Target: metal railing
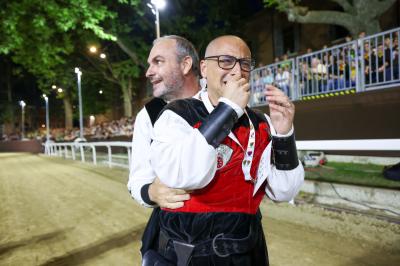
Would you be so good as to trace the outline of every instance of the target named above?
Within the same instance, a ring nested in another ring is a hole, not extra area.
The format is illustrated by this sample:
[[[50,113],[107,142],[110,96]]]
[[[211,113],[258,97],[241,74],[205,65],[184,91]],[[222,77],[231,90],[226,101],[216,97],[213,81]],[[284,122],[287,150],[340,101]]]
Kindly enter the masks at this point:
[[[263,92],[263,90],[266,84],[273,84],[281,89],[293,100],[311,99],[328,97],[353,93],[369,90],[399,86],[400,81],[399,72],[400,66],[398,40],[400,33],[400,27],[392,30],[387,31],[311,53],[296,57],[296,58],[272,64],[259,68],[253,70],[251,74],[251,88],[252,94],[250,105],[253,106],[267,105]]]
[[[264,92],[265,85],[272,85],[276,86],[286,93],[287,96],[296,98],[297,96],[295,89],[294,83],[295,63],[294,59],[284,61],[273,64],[255,69],[251,73],[251,90],[252,96],[250,99],[250,106],[257,106],[264,105],[267,103],[263,92]]]
[[[80,159],[82,162],[86,162],[88,160],[92,161],[96,165],[99,163],[105,163],[110,167],[114,166],[118,166],[128,168],[130,164],[131,160],[131,142],[121,142],[118,141],[114,142],[68,142],[56,143],[48,142],[44,144],[45,148],[45,154],[51,156],[55,156],[67,158],[71,158],[74,160]],[[105,148],[105,152],[100,152],[95,149]],[[115,152],[115,150],[113,155],[113,147],[118,149],[119,153]],[[100,161],[99,162],[99,158],[104,160]]]
[[[91,157],[91,162],[96,165],[99,163],[104,163],[110,167],[117,166],[126,168],[130,168],[132,158],[131,157],[131,142],[103,142],[81,143],[68,143],[49,143],[45,144],[45,154],[51,156],[55,156],[67,158],[71,158],[75,160],[79,159],[83,162],[87,162],[86,158]],[[296,141],[296,144],[298,151],[379,151],[400,151],[400,139],[363,139],[361,140],[328,140],[306,141]],[[104,147],[107,148],[107,155],[103,161],[99,161],[99,154],[95,149],[100,147]],[[118,147],[127,152],[117,155],[112,153],[112,147]],[[120,159],[120,162],[116,162],[114,159]],[[85,152],[85,149],[90,149],[90,151]]]

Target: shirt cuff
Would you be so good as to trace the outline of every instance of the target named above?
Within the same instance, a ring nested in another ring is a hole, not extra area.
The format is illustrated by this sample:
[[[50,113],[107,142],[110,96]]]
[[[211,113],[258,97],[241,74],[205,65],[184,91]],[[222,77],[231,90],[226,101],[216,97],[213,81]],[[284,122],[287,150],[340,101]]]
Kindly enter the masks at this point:
[[[291,136],[294,132],[294,129],[293,124],[290,130],[287,134],[278,134],[276,131],[272,132],[271,130],[271,134],[276,137],[287,137]]]
[[[141,188],[141,196],[143,201],[147,204],[152,206],[156,206],[158,204],[150,200],[149,193],[149,186],[152,184],[150,183],[145,185]]]
[[[222,97],[220,97],[218,101],[220,102],[224,102],[224,103],[229,105],[232,109],[233,108],[236,113],[237,113],[239,119],[244,113],[244,110],[238,105],[232,101],[226,98]]]

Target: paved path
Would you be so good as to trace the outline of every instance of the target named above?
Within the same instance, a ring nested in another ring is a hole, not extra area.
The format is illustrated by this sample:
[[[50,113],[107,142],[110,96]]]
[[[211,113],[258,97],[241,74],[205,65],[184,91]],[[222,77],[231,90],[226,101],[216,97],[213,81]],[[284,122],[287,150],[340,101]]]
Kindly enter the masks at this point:
[[[0,265],[140,265],[139,247],[141,234],[150,211],[139,206],[129,197],[125,184],[127,180],[127,170],[111,169],[60,159],[49,158],[35,155],[0,153]],[[263,222],[269,248],[271,266],[292,265],[330,265],[334,266],[355,265],[400,265],[400,226],[364,217],[330,212],[310,206],[293,207],[286,204],[275,204],[271,202],[264,202],[261,207],[264,217]]]

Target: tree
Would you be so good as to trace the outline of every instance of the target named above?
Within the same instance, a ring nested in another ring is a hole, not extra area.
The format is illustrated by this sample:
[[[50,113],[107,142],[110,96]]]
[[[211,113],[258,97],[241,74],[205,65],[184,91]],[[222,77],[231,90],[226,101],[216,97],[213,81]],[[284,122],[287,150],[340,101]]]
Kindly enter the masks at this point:
[[[289,21],[301,23],[318,23],[338,25],[346,28],[355,38],[360,32],[364,31],[369,35],[381,31],[379,20],[380,16],[390,8],[397,0],[331,0],[329,1],[338,4],[343,11],[327,10],[315,11],[306,6],[301,6],[301,0],[263,0],[266,6],[274,6],[279,10],[286,13]]]
[[[68,60],[79,46],[79,39],[88,34],[94,35],[98,38],[122,43],[113,35],[105,31],[101,24],[108,20],[112,21],[118,14],[100,0],[86,0],[56,1],[24,0],[22,1],[9,1],[1,6],[0,13],[0,36],[0,54],[4,54],[10,57],[14,63],[20,65],[36,77],[39,88],[46,93],[53,83],[63,81],[66,90],[63,97],[67,128],[72,126],[72,103],[74,95],[71,84],[64,79],[67,75],[63,75],[69,65]],[[138,0],[119,0],[111,3],[117,5],[137,5]]]

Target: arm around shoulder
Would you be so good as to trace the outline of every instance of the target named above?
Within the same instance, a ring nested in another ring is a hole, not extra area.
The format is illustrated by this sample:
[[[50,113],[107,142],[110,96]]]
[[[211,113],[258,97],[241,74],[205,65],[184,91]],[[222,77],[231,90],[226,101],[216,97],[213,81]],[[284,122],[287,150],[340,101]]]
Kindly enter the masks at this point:
[[[170,110],[165,110],[154,125],[154,140],[151,145],[151,164],[156,174],[165,185],[172,188],[178,188],[188,190],[203,188],[212,180],[216,170],[216,151],[206,140],[199,130],[194,128],[185,120],[176,113]]]

